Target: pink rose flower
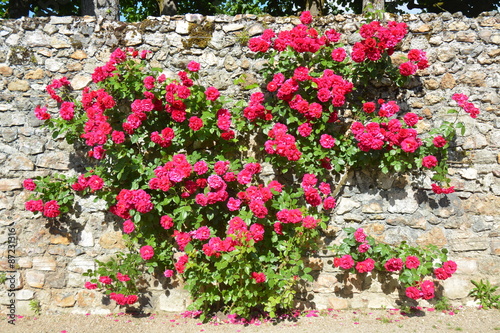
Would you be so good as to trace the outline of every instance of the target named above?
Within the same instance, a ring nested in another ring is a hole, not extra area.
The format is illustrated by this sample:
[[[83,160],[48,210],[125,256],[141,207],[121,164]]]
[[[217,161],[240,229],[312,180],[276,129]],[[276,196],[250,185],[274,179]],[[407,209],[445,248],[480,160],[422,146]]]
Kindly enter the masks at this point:
[[[142,247],[141,246],[140,252],[141,258],[145,260],[147,260],[151,259],[154,255],[154,250],[152,246],[147,245]]]

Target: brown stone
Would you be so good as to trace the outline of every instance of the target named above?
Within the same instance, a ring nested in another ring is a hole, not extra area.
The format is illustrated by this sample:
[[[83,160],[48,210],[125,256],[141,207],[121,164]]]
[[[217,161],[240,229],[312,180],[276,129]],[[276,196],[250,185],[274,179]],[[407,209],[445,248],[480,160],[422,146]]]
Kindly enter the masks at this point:
[[[383,209],[380,203],[376,202],[372,202],[368,204],[363,206],[362,208],[362,212],[364,213],[373,214],[382,213],[383,211]]]
[[[57,293],[54,297],[55,304],[60,307],[73,307],[76,302],[76,300],[73,293]]]
[[[77,75],[72,79],[71,84],[71,85],[74,90],[80,90],[87,86],[92,80],[91,76],[87,75]]]
[[[82,60],[87,58],[88,57],[86,53],[82,50],[78,50],[69,56],[73,59],[78,60]]]
[[[456,81],[453,76],[453,75],[449,73],[445,73],[442,78],[440,84],[440,88],[443,89],[453,89],[456,85]]]
[[[36,165],[40,167],[59,170],[68,170],[69,162],[69,156],[67,152],[59,151],[51,152],[40,154],[37,160]]]
[[[26,74],[24,78],[28,80],[29,79],[36,80],[41,79],[45,76],[44,71],[40,68],[37,69],[32,71],[30,71]]]
[[[439,88],[439,83],[434,79],[428,79],[424,81],[424,86],[425,88],[430,90],[434,90]]]
[[[483,87],[485,86],[485,82],[486,74],[482,72],[474,71],[476,72],[469,73],[462,75],[459,79],[459,83],[470,85],[478,87]]]
[[[71,243],[70,237],[67,237],[63,235],[52,235],[50,239],[50,244],[53,244],[57,245],[58,244],[67,245]]]
[[[45,283],[45,274],[42,272],[31,270],[30,270],[26,272],[26,282],[30,287],[37,288],[43,288],[43,287]]]
[[[96,297],[95,292],[90,291],[86,290],[83,290],[77,293],[77,305],[80,307],[89,307],[94,305],[94,301]]]
[[[328,302],[331,307],[332,308],[336,310],[341,310],[348,309],[351,307],[349,302],[348,300],[344,298],[334,297],[330,297],[329,299],[328,297]]]
[[[6,76],[10,76],[14,73],[13,72],[12,68],[6,65],[0,65],[0,75]]]
[[[18,189],[22,189],[22,183],[20,179],[0,179],[0,191],[12,191]]]
[[[108,232],[102,235],[99,241],[99,243],[103,248],[108,249],[118,248],[121,249],[125,248],[125,245],[122,237],[122,233],[119,231],[115,232]]]
[[[494,255],[500,256],[500,239],[496,239],[491,241],[491,253]]]
[[[22,91],[24,92],[29,90],[30,88],[30,86],[28,82],[24,80],[17,80],[10,82],[8,85],[8,90],[13,91]]]
[[[428,108],[426,108],[422,110],[423,113],[426,118],[432,118],[432,111]]]
[[[313,291],[316,292],[334,292],[335,287],[338,282],[337,278],[333,275],[327,274],[320,274],[317,279],[313,282]]]
[[[68,71],[73,71],[78,72],[82,71],[83,67],[81,63],[79,63],[75,62],[75,63],[66,64],[68,65],[66,67]]]
[[[428,32],[432,30],[432,27],[430,25],[426,24],[422,25],[412,31],[423,33],[424,32]]]
[[[463,207],[466,212],[476,215],[486,215],[495,216],[500,215],[500,210],[497,208],[500,207],[500,197],[491,194],[486,196],[477,194],[475,194],[463,201]]]
[[[476,39],[476,34],[474,33],[462,32],[458,32],[457,35],[456,40],[460,42],[467,42],[471,43],[475,41]]]
[[[431,245],[435,245],[440,248],[446,245],[447,244],[447,240],[444,233],[443,229],[442,229],[438,227],[434,227],[428,232],[423,233],[416,241],[418,245],[422,246]]]
[[[495,50],[491,50],[488,52],[488,56],[492,57],[493,58],[494,58],[500,55],[500,49],[493,49]]]
[[[12,155],[9,159],[5,164],[4,167],[8,170],[15,171],[13,170],[26,171],[30,171],[34,169],[34,165],[33,163],[26,155],[16,154],[17,155]]]

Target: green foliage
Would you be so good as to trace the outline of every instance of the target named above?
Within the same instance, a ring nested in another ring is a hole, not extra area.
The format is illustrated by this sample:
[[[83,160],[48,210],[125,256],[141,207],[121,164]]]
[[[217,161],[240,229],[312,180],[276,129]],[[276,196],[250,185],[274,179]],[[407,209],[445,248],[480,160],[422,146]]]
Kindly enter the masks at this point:
[[[30,309],[34,312],[33,313],[38,316],[41,314],[41,304],[39,300],[33,299],[29,302]]]
[[[418,136],[413,126],[396,119],[400,114],[383,115],[364,111],[364,103],[378,98],[371,92],[373,80],[385,80],[403,88],[406,80],[394,66],[384,48],[378,59],[354,61],[345,56],[335,61],[332,52],[340,50],[341,43],[329,42],[312,28],[306,30],[302,25],[296,28],[314,37],[317,47],[314,52],[286,47],[281,52],[273,51],[257,53],[268,62],[263,72],[266,85],[278,74],[295,89],[294,96],[283,97],[280,90],[274,94],[253,93],[249,102],[232,100],[213,87],[204,87],[198,63],[192,62],[174,79],[167,79],[158,68],[151,68],[145,51],[116,49],[105,66],[96,68],[92,76],[95,86],[85,90],[80,98],[67,91],[69,84],[66,79],[55,80],[48,90],[52,98],[59,102],[61,117],[49,118],[39,107],[35,112],[53,132],[55,138],[65,137],[69,143],[75,143],[90,159],[86,173],[67,179],[63,176],[39,178],[27,186],[35,188],[27,208],[53,218],[61,213],[72,213],[77,198],[92,195],[105,201],[111,213],[122,219],[128,251],[106,262],[98,261],[98,270],[88,272],[87,288],[101,290],[120,305],[130,305],[136,302],[146,273],[158,278],[181,279],[193,298],[191,310],[201,310],[204,321],[218,311],[246,318],[263,313],[272,317],[292,308],[298,284],[313,281],[311,270],[303,260],[317,251],[320,232],[330,220],[338,190],[332,190],[336,177],[346,173],[352,168],[378,168],[385,172],[402,172],[420,169],[426,154],[438,154],[448,146],[436,148],[431,138],[418,143],[414,151],[404,150],[398,142],[385,142],[377,149],[362,148],[352,130],[354,125],[388,129],[388,122],[396,122],[404,134]],[[432,272],[435,260],[446,261],[446,251],[435,247],[417,248],[403,243],[397,247],[371,242],[372,249],[365,253],[355,253],[356,242],[348,237],[338,249],[338,253],[351,253],[357,262],[368,254],[377,260],[377,269],[382,269],[385,260],[391,257],[418,256],[423,263],[417,268],[401,270],[400,282],[411,285]],[[449,139],[455,134],[454,123],[446,123],[435,131]],[[434,172],[446,183],[446,152]],[[241,77],[234,82],[246,90],[259,88]],[[326,86],[329,96],[324,100],[318,96],[319,85]],[[292,104],[300,97],[308,108],[297,108]],[[300,128],[304,125],[312,127],[306,136]],[[252,50],[255,40],[250,39],[249,44]]]
[[[450,301],[447,297],[443,296],[444,297],[439,298],[434,305],[434,308],[439,311],[450,310],[454,309],[450,303]]]
[[[1,284],[5,283],[6,279],[7,279],[6,274],[7,273],[3,272],[1,273],[0,274],[0,284]]]
[[[483,309],[500,309],[500,295],[496,292],[499,287],[491,284],[489,280],[483,281],[482,279],[479,281],[470,280],[474,287],[469,293],[469,296],[474,297],[474,299],[479,301],[479,303]]]

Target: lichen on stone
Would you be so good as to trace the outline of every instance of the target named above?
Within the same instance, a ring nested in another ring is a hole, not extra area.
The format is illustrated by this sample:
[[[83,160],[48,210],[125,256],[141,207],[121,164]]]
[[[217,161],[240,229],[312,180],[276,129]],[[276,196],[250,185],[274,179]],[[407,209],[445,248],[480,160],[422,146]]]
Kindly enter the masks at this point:
[[[31,63],[33,64],[37,64],[37,61],[32,51],[31,51],[27,48],[23,46],[13,46],[10,48],[9,63],[12,65],[26,65]]]
[[[187,49],[194,47],[201,48],[203,49],[207,47],[213,35],[214,29],[215,31],[215,26],[214,22],[206,22],[199,24],[190,22],[188,27],[188,31],[189,39],[182,41],[184,48]]]

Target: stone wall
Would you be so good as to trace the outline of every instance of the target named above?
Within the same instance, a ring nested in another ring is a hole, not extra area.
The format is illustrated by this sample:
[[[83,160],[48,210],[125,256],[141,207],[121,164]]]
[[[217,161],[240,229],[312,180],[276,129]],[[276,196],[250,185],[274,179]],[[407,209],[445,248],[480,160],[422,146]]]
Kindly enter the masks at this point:
[[[22,189],[23,179],[56,172],[75,173],[80,167],[78,154],[60,138],[53,139],[32,113],[36,105],[47,103],[55,110],[44,89],[55,78],[68,76],[75,90],[81,90],[90,83],[92,70],[106,61],[111,51],[119,46],[153,50],[150,56],[154,66],[166,69],[166,74],[172,75],[191,60],[200,61],[206,85],[213,85],[229,95],[239,92],[232,82],[244,73],[248,82],[254,82],[262,65],[243,44],[248,37],[260,34],[265,28],[288,29],[299,23],[297,18],[258,17],[254,15],[205,17],[198,15],[152,18],[141,23],[98,22],[92,17],[58,17],[11,20],[0,20],[0,250],[0,272],[6,272],[7,280],[0,290],[1,312],[9,312],[8,306],[14,301],[16,314],[30,313],[30,300],[39,300],[44,312],[106,313],[119,310],[98,293],[83,289],[82,272],[95,267],[94,259],[102,260],[124,247],[120,231],[103,211],[104,206],[89,199],[76,221],[68,226],[46,228],[46,221],[24,210],[25,193]],[[421,130],[431,125],[431,115],[439,121],[451,117],[445,112],[454,105],[450,98],[455,93],[466,93],[482,111],[476,122],[465,115],[460,117],[468,126],[464,137],[458,139],[451,170],[456,193],[443,197],[430,194],[428,178],[417,179],[406,177],[394,178],[361,172],[352,173],[347,181],[330,227],[332,234],[344,226],[361,226],[378,239],[388,243],[396,243],[404,240],[421,245],[432,244],[447,248],[458,265],[458,274],[444,282],[444,295],[457,304],[466,304],[471,279],[487,278],[494,283],[500,283],[500,31],[500,14],[487,13],[475,19],[447,14],[406,15],[390,18],[404,21],[409,25],[410,34],[401,47],[401,51],[419,47],[427,52],[431,67],[422,72],[416,84],[403,97],[407,107],[424,117]],[[311,259],[317,280],[306,288],[310,294],[303,304],[320,308],[370,307],[393,306],[396,293],[390,293],[374,279],[358,280],[355,276],[345,277],[332,267],[332,255],[326,251]],[[165,291],[159,283],[151,283],[148,306],[156,310],[183,310],[189,301],[184,289],[178,288]],[[320,25],[341,31],[345,43],[351,45],[359,38],[355,33],[363,19],[353,15],[322,17]],[[9,263],[9,254],[14,256],[15,264]],[[16,289],[16,296],[3,291]],[[348,278],[347,286],[338,281]],[[16,243],[15,252],[9,251]],[[333,241],[327,236],[325,242]]]

